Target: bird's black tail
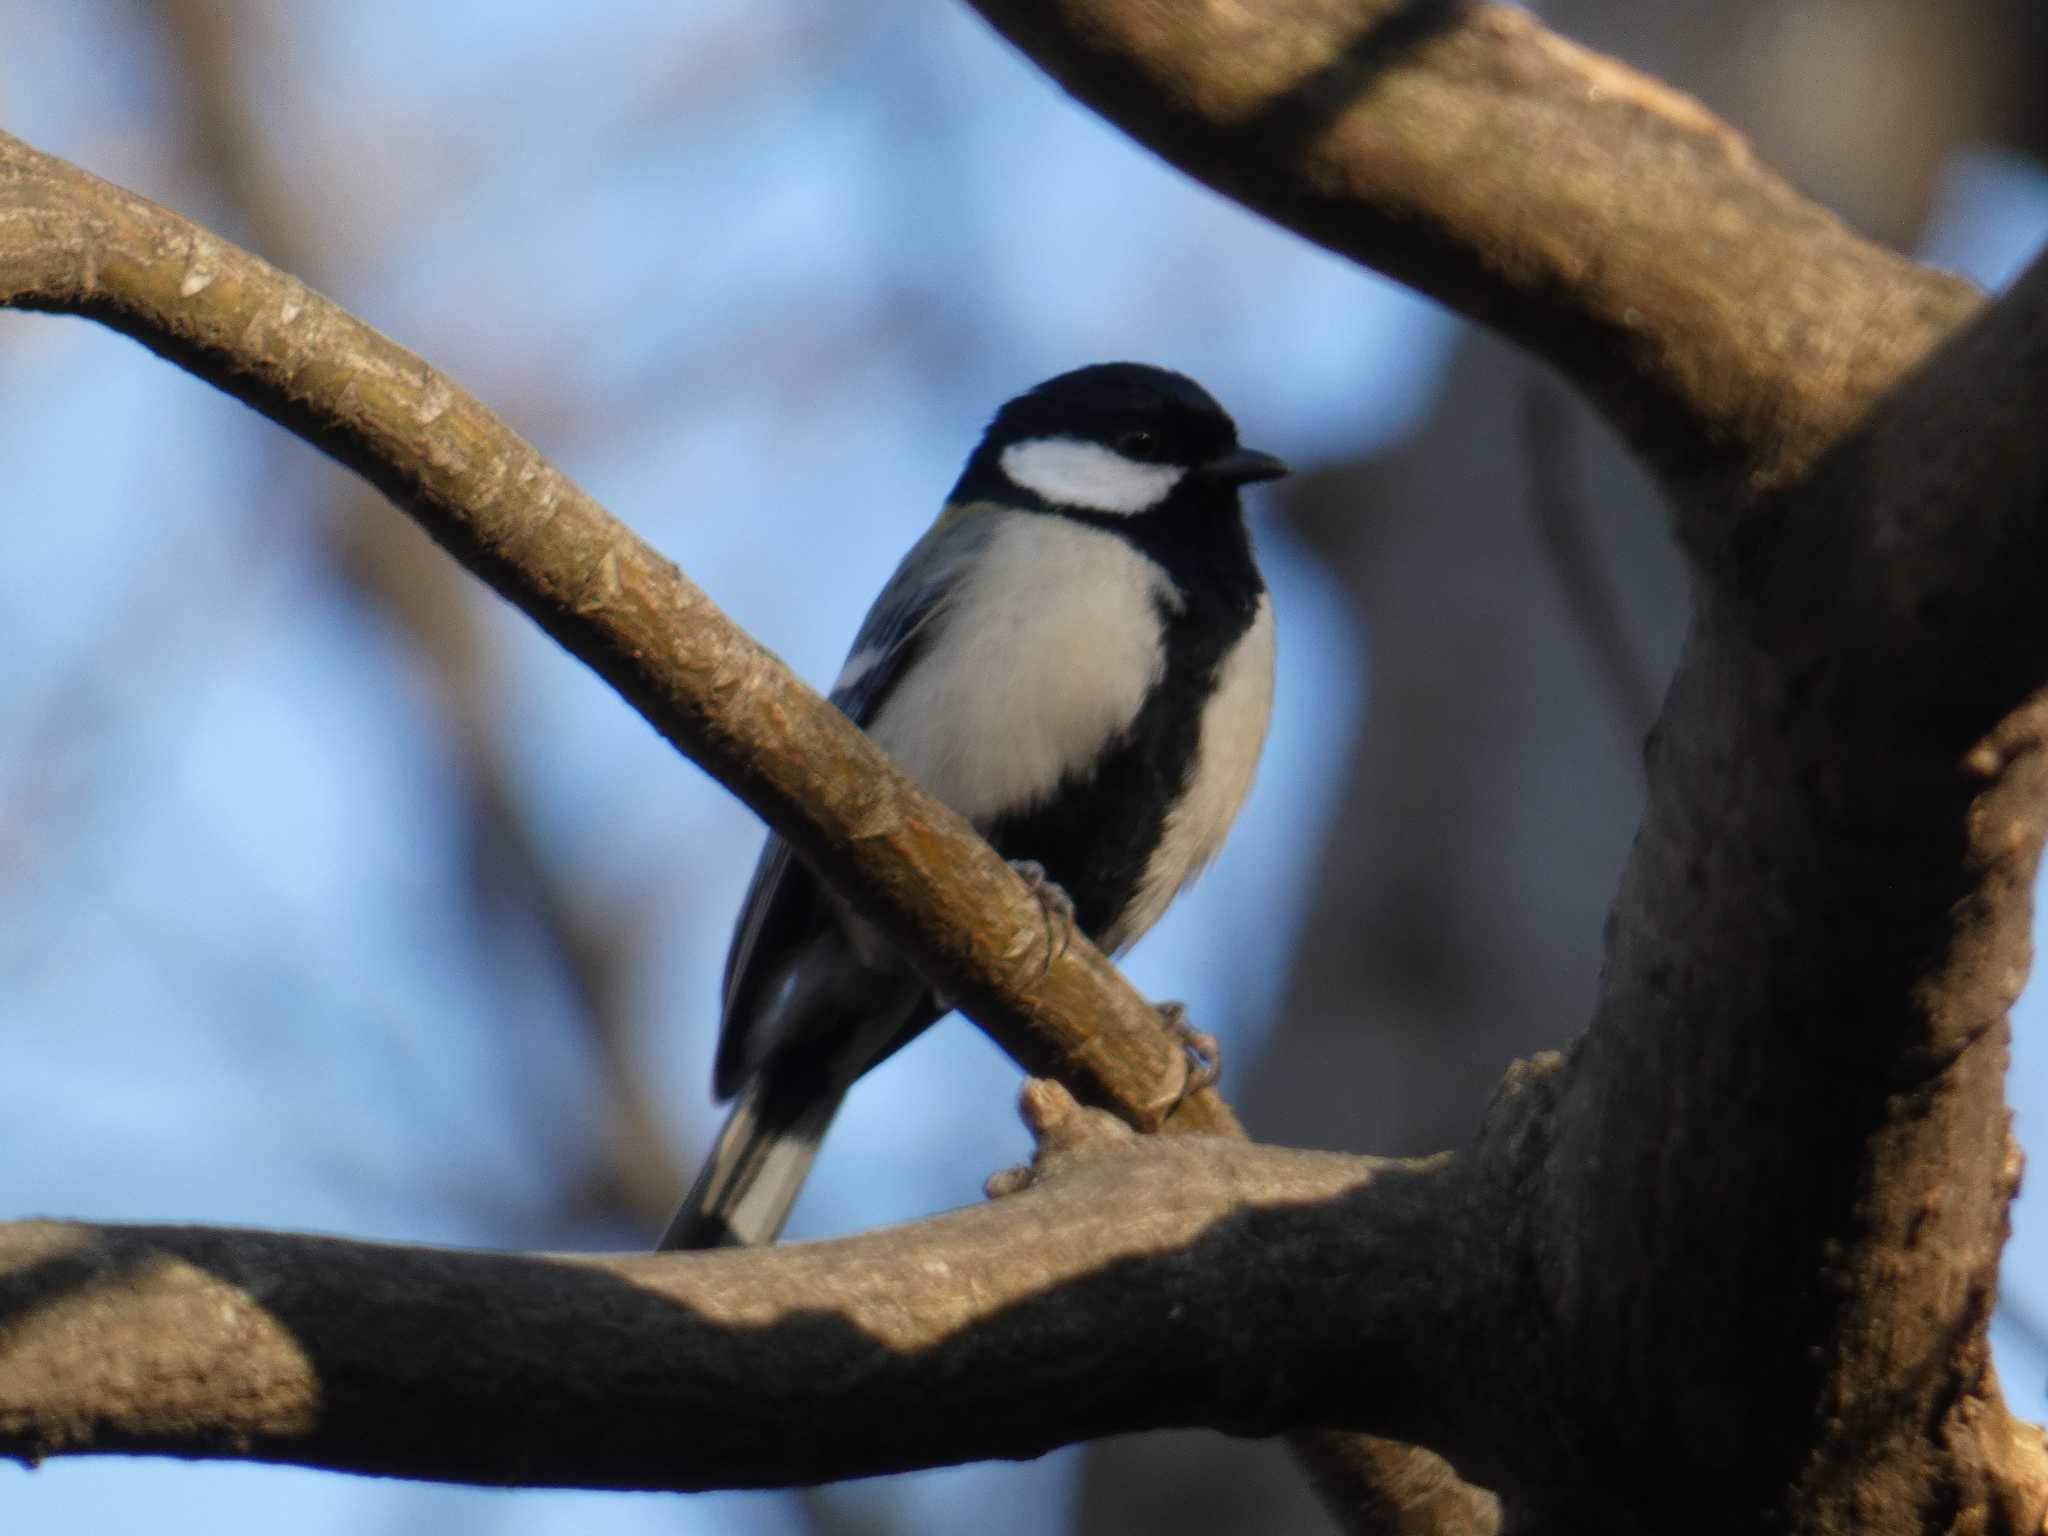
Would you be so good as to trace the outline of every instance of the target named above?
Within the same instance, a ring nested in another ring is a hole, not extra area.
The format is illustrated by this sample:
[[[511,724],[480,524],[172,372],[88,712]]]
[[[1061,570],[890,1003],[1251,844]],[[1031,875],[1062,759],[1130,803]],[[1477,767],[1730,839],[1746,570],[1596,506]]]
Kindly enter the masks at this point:
[[[850,1084],[827,1083],[808,1075],[795,1080],[770,1071],[755,1080],[736,1101],[702,1170],[658,1244],[660,1250],[697,1249],[770,1243],[779,1234],[799,1193],[825,1133]]]

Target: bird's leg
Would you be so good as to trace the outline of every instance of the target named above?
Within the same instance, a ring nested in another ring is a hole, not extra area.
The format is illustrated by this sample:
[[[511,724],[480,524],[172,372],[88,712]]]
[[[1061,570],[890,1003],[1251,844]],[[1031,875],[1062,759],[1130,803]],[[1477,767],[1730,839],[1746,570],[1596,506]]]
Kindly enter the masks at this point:
[[[1156,1005],[1156,1010],[1168,1031],[1174,1035],[1188,1058],[1188,1074],[1181,1093],[1181,1099],[1215,1085],[1221,1074],[1220,1044],[1213,1035],[1197,1030],[1188,1022],[1186,1005],[1170,1001]]]
[[[1072,900],[1058,883],[1052,880],[1043,866],[1033,859],[1009,860],[1012,869],[1025,883],[1039,904],[1046,926],[1046,951],[1042,975],[1067,951],[1077,930],[1075,911]]]

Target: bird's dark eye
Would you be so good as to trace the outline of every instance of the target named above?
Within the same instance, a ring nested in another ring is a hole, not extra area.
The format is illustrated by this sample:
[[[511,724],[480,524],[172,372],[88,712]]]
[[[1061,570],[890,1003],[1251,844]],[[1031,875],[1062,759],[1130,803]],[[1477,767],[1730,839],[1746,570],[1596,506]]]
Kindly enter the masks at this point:
[[[1152,458],[1158,450],[1157,435],[1148,430],[1136,429],[1125,433],[1117,441],[1118,451],[1127,457],[1142,460]]]

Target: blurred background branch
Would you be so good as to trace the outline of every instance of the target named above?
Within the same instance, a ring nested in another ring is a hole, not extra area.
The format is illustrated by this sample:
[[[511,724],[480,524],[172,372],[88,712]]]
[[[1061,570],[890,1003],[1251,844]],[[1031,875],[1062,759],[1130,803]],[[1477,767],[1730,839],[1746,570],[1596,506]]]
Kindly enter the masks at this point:
[[[637,948],[649,939],[634,919],[643,906],[630,891],[605,893],[611,910],[600,910],[597,892],[576,888],[544,847],[500,746],[501,703],[494,695],[494,634],[478,621],[467,580],[417,528],[352,475],[322,473],[332,503],[322,522],[336,579],[397,628],[438,702],[470,865],[465,886],[479,932],[503,932],[505,948],[534,943],[561,977],[565,1022],[578,1030],[603,1100],[590,1129],[600,1146],[570,1161],[594,1174],[566,1191],[571,1228],[586,1223],[657,1232],[687,1180],[641,1082],[629,985]],[[214,178],[213,195],[256,251],[318,289],[327,281],[312,212],[292,204],[289,185],[270,173],[238,67],[241,48],[277,49],[279,18],[228,0],[158,0],[185,99],[194,175]],[[488,1202],[492,1192],[478,1188],[469,1198]]]

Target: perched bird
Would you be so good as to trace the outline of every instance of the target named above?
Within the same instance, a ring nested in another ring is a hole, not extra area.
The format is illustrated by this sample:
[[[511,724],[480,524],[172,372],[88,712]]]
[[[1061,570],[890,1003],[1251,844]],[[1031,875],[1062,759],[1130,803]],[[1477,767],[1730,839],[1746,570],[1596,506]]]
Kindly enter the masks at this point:
[[[1249,788],[1268,724],[1275,662],[1271,608],[1241,513],[1239,487],[1288,473],[1278,458],[1240,447],[1232,418],[1192,379],[1154,367],[1121,363],[1087,367],[1055,377],[1002,406],[969,460],[938,521],[909,552],[869,612],[831,695],[836,705],[1028,875],[1063,889],[1078,927],[1111,954],[1134,943],[1218,850]],[[782,1227],[830,1120],[853,1081],[932,1023],[947,1008],[921,976],[771,835],[748,890],[727,961],[714,1092],[738,1099],[707,1163],[662,1240],[663,1249],[771,1242]]]

